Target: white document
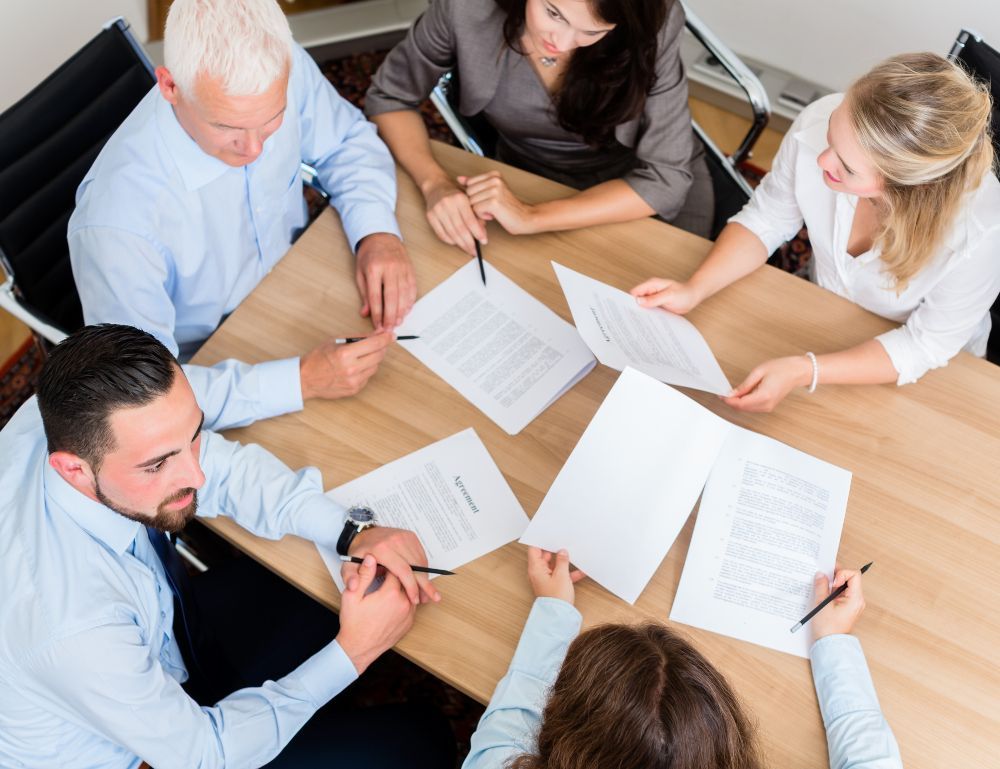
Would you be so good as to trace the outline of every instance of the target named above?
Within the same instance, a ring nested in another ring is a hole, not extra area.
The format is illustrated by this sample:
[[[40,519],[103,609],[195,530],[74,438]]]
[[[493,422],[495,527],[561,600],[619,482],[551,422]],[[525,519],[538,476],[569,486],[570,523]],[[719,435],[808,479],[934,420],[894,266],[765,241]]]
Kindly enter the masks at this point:
[[[670,619],[806,658],[812,639],[808,624],[793,634],[789,629],[813,607],[813,578],[818,571],[833,575],[851,481],[851,473],[763,436],[733,426],[705,488],[687,558],[670,615]]]
[[[397,333],[420,335],[420,339],[399,343],[511,435],[515,435],[594,367],[596,360],[572,326],[486,262],[487,286],[483,287],[477,262],[473,259],[419,300]]]
[[[662,561],[691,512],[731,425],[679,392],[634,369],[626,368],[614,385],[549,490],[520,541],[550,550],[568,549],[572,562],[605,588],[630,603],[634,603]]]
[[[579,333],[601,363],[619,371],[629,366],[669,384],[697,389],[721,395],[728,394],[732,389],[707,343],[698,330],[685,318],[659,308],[643,308],[627,293],[553,262],[553,267],[562,287]]]
[[[633,604],[660,565],[704,489],[699,515],[671,618],[787,651],[801,648],[802,638],[784,638],[810,601],[812,580],[817,570],[831,571],[839,542],[852,474],[771,439],[732,425],[674,389],[634,369],[625,368],[549,490],[520,541],[550,550],[567,549],[574,564],[614,594]]]
[[[477,434],[470,428],[403,457],[328,492],[327,496],[345,507],[364,505],[374,509],[379,525],[410,530],[417,535],[428,557],[428,565],[434,568],[453,570],[516,539],[529,523],[526,514]],[[334,551],[317,548],[339,589],[345,589],[340,574],[342,562]]]

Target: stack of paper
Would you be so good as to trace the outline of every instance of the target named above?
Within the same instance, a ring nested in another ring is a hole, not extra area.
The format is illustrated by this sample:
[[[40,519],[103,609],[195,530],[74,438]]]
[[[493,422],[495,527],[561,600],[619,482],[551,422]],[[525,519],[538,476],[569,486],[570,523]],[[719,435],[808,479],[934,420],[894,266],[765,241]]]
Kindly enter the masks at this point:
[[[470,428],[412,453],[328,492],[328,496],[346,508],[362,504],[374,510],[379,525],[410,530],[416,534],[428,556],[428,565],[434,568],[453,570],[516,539],[524,531],[528,521],[523,509],[475,431]],[[345,589],[340,574],[341,562],[337,554],[323,548],[318,549],[338,587]]]
[[[598,583],[633,604],[656,571],[705,487],[697,524],[671,618],[796,654],[807,652],[808,634],[791,635],[788,628],[811,607],[812,580],[816,571],[832,572],[844,517],[851,473],[725,421],[675,390],[635,370],[626,368],[579,441],[520,540],[550,550],[568,548],[572,561]]]
[[[399,343],[512,436],[516,434],[595,366],[595,359],[572,326],[486,262],[487,286],[482,285],[477,262],[471,261],[417,302],[398,333],[419,335],[420,339]]]

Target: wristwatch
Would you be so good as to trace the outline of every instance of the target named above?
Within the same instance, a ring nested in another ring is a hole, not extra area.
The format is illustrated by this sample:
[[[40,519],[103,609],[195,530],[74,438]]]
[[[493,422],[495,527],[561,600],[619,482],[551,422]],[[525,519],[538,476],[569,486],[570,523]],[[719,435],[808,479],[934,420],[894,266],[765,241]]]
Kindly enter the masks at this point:
[[[345,556],[349,554],[349,549],[356,536],[364,530],[375,526],[375,514],[370,508],[363,506],[355,506],[348,509],[344,527],[336,546],[336,550],[339,555]]]

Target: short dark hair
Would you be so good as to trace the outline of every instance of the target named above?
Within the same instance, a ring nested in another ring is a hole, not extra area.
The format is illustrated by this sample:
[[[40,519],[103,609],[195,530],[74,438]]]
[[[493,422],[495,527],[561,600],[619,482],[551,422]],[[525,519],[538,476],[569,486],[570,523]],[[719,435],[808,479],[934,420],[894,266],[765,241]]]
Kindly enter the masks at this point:
[[[52,349],[40,375],[37,395],[49,452],[68,451],[84,459],[97,471],[106,453],[115,447],[114,437],[108,423],[109,416],[116,409],[141,406],[168,392],[174,383],[178,369],[177,361],[167,348],[150,334],[130,326],[109,324],[86,326],[72,334]]]

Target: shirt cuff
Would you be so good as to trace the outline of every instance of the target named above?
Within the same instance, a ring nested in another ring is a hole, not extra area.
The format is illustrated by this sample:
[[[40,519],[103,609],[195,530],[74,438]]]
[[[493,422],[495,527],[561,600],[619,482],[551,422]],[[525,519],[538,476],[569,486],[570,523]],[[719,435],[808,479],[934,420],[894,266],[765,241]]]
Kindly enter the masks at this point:
[[[313,502],[295,511],[289,523],[290,532],[305,539],[307,539],[332,552],[336,552],[336,544],[343,530],[346,517],[346,512],[343,507],[325,495],[319,493]]]
[[[511,671],[516,670],[546,681],[553,681],[562,665],[568,647],[578,634],[582,623],[582,616],[573,605],[560,599],[539,596],[534,602],[510,666]]]
[[[300,684],[310,695],[317,708],[324,705],[358,678],[358,673],[353,663],[336,640],[334,640],[299,666],[290,676],[298,678]]]
[[[898,374],[897,385],[909,384],[917,381],[928,369],[913,365],[913,353],[912,346],[907,329],[903,326],[891,330],[875,337],[885,350]],[[908,360],[911,365],[906,365]]]
[[[262,362],[254,365],[257,373],[261,407],[266,413],[260,418],[266,418],[303,410],[303,404],[300,374],[300,359],[296,357]]]
[[[377,233],[386,233],[397,236],[402,241],[402,236],[393,210],[381,204],[373,203],[352,203],[347,209],[339,211],[345,233],[353,251],[356,252],[360,241],[366,236]]]
[[[880,707],[864,654],[858,638],[845,634],[835,634],[818,639],[810,650],[813,678],[824,722],[827,727],[837,719],[846,714],[861,711],[879,711]]]

